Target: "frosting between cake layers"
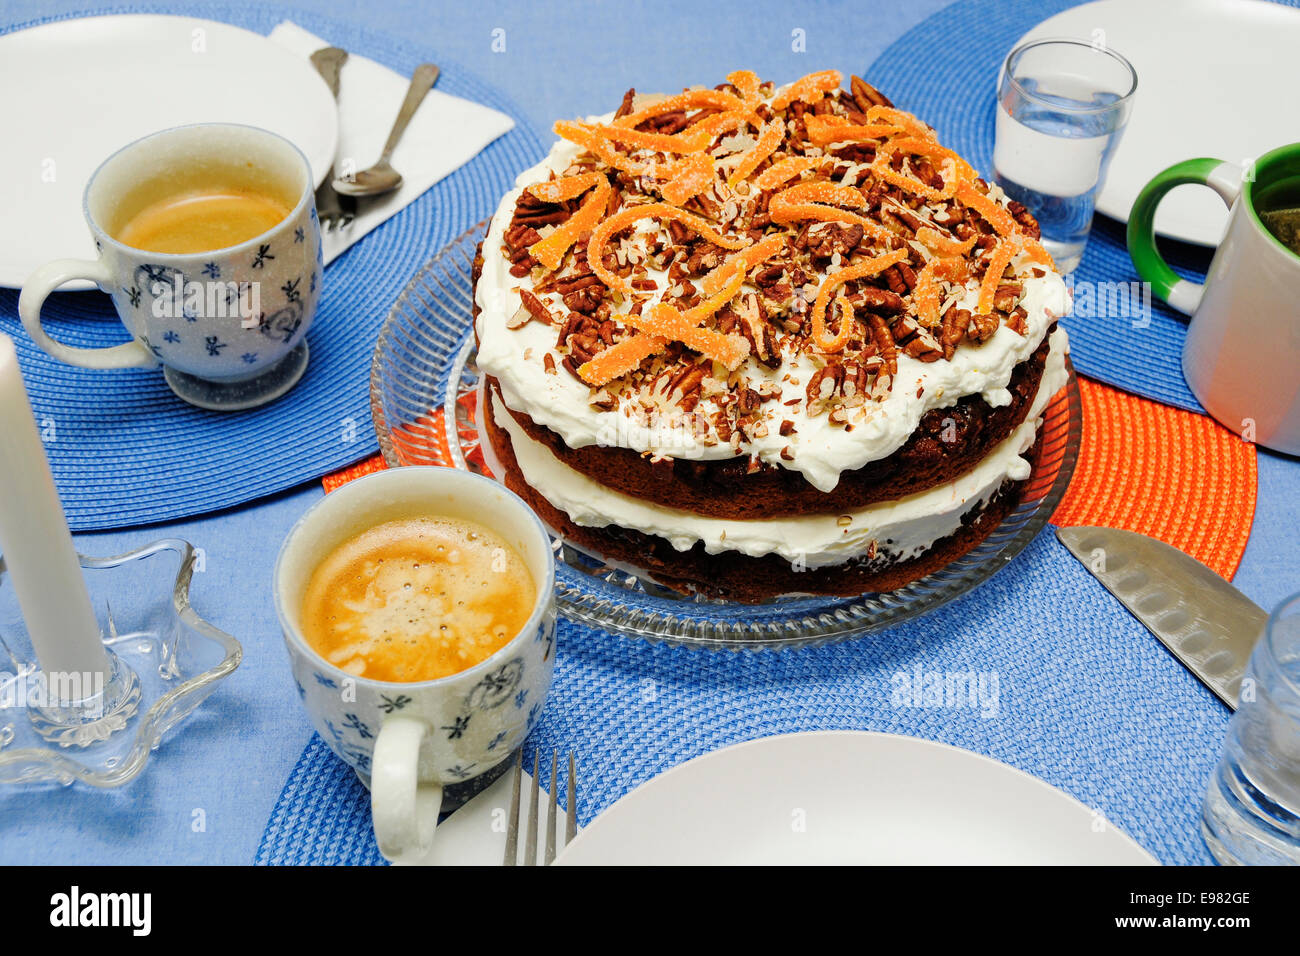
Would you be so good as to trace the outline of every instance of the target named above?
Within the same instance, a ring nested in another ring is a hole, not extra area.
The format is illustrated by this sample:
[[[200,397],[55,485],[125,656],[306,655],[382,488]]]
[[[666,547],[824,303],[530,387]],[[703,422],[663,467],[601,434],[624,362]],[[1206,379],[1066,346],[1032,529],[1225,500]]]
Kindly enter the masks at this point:
[[[555,327],[534,321],[514,330],[506,325],[522,306],[518,288],[531,289],[532,279],[511,277],[502,239],[523,188],[565,170],[581,151],[577,145],[561,139],[542,162],[521,174],[498,208],[482,250],[484,265],[475,292],[478,308],[479,368],[498,379],[505,404],[558,434],[571,449],[594,445],[621,447],[657,456],[701,460],[751,455],[767,463],[800,472],[815,488],[827,493],[836,487],[841,473],[889,456],[906,442],[928,410],[950,406],[967,395],[980,394],[991,407],[1009,403],[1007,385],[1015,367],[1033,353],[1056,318],[1068,310],[1068,295],[1063,279],[1054,272],[1024,278],[1023,308],[1028,312],[1024,337],[1003,324],[986,343],[959,347],[951,360],[926,363],[906,355],[898,356],[898,372],[889,394],[869,405],[850,432],[824,415],[810,415],[802,404],[782,413],[796,424],[793,435],[781,436],[774,427],[765,435],[734,443],[709,441],[687,428],[648,428],[635,422],[625,402],[608,411],[592,407],[590,387],[567,374],[548,374],[542,359],[548,351],[558,359]],[[792,356],[776,371],[749,360],[744,368],[754,386],[766,382],[781,390],[780,402],[801,398],[816,367],[810,357]],[[957,307],[971,308],[978,297],[978,283],[973,280]],[[607,121],[612,114],[588,121]]]
[[[1067,334],[1059,328],[1051,336],[1043,376],[1025,421],[971,470],[955,480],[919,493],[846,513],[757,520],[732,520],[706,517],[654,504],[610,489],[559,461],[546,447],[530,437],[503,406],[499,395],[491,394],[495,422],[509,434],[523,480],[579,525],[589,527],[621,526],[666,539],[681,552],[702,541],[708,554],[733,551],[754,557],[775,553],[790,562],[803,561],[809,568],[839,564],[868,551],[872,542],[899,560],[915,557],[960,528],[963,516],[984,506],[1006,480],[1020,481],[1028,477],[1031,465],[1021,456],[1033,445],[1041,416],[1052,396],[1066,383]]]

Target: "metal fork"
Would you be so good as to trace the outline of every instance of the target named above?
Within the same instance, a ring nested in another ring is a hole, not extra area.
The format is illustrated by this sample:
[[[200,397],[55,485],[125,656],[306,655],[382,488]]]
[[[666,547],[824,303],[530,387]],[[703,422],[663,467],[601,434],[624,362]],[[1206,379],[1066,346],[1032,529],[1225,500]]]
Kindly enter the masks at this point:
[[[507,838],[503,864],[507,866],[517,866],[520,819],[523,760],[522,749],[516,755],[513,779],[511,802],[508,818]],[[532,776],[532,790],[528,808],[528,822],[523,865],[537,865],[538,815],[540,795],[539,764],[539,753],[535,752]],[[556,858],[556,828],[558,793],[558,752],[552,751],[544,865],[550,865]],[[568,758],[566,805],[565,846],[571,843],[576,833],[576,762],[574,754],[570,751]]]
[[[355,198],[342,196],[333,188],[334,170],[332,165],[315,195],[317,214],[321,230],[325,232],[346,227],[355,219],[356,203]],[[312,53],[310,60],[337,100],[339,89],[339,75],[341,67],[348,57],[347,51],[337,47],[327,47]]]

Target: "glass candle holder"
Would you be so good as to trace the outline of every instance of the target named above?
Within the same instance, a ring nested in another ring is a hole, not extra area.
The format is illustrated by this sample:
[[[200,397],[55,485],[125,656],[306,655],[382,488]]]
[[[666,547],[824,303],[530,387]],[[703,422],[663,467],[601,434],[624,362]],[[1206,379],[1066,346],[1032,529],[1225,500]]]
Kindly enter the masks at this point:
[[[71,675],[61,675],[61,688],[39,670],[4,563],[0,558],[0,784],[22,785],[83,782],[99,787],[117,787],[137,777],[166,733],[188,716],[243,659],[239,641],[200,618],[190,605],[189,592],[196,556],[189,542],[166,538],[113,558],[79,557],[114,671],[101,687],[71,687]]]

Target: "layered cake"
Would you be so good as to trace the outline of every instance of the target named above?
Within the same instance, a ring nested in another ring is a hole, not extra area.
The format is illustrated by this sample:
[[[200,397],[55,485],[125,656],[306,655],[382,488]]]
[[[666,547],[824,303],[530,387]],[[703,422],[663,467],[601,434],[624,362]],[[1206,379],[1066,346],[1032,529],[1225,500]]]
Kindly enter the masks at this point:
[[[937,140],[934,131],[855,76],[846,90],[837,71],[817,72],[779,89],[741,70],[720,86],[668,96],[627,95],[613,114],[557,124],[558,143],[501,201],[474,267],[478,362],[486,378],[483,424],[507,483],[574,545],[614,563],[634,566],[676,589],[749,602],[796,594],[852,595],[894,589],[948,563],[980,542],[1013,507],[1031,464],[1043,410],[1067,379],[1065,333],[1055,325],[1069,300],[1032,217]]]

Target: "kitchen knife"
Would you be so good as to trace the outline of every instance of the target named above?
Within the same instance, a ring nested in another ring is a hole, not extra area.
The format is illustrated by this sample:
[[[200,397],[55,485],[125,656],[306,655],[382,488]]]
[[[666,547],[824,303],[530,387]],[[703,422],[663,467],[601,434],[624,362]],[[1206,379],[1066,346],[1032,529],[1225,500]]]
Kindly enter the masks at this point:
[[[1251,652],[1266,623],[1267,613],[1202,563],[1166,543],[1135,532],[1101,527],[1058,527],[1057,538],[1190,671],[1235,711],[1242,677]]]

